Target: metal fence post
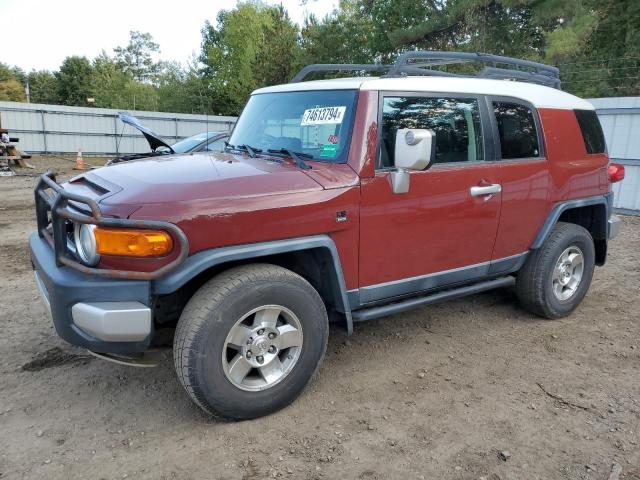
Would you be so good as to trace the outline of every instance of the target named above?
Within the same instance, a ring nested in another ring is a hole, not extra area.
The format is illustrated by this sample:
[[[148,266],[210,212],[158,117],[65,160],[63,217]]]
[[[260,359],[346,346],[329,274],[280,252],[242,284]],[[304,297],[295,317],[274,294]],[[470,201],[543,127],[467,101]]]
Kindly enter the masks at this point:
[[[119,146],[117,130],[117,123],[118,115],[114,113],[113,119],[114,117],[114,132],[115,148],[116,156],[120,155],[119,154]]]
[[[40,110],[41,115],[42,131],[43,140],[44,152],[46,155],[48,152],[46,136],[45,112],[44,110]]]
[[[178,118],[176,117],[174,117],[175,127],[175,140],[177,143],[178,139]]]

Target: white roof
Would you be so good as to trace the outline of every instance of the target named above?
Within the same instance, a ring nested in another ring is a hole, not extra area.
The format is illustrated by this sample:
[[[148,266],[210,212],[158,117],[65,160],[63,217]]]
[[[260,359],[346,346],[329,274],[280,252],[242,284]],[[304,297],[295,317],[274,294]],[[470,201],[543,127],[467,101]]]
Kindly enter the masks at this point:
[[[587,101],[557,89],[536,84],[504,80],[495,80],[470,77],[450,77],[409,76],[398,78],[387,78],[365,77],[347,78],[291,83],[258,89],[253,93],[264,93],[317,90],[348,89],[409,92],[432,92],[494,95],[518,98],[529,102],[538,108],[573,109],[594,110],[593,105]]]

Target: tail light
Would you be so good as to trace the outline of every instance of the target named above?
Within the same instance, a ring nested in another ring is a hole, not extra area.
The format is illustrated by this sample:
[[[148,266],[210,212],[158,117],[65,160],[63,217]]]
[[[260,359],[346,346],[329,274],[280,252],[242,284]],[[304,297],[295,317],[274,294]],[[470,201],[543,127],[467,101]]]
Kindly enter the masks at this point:
[[[625,177],[625,166],[617,163],[610,163],[608,167],[608,175],[610,182],[614,183],[623,180]]]

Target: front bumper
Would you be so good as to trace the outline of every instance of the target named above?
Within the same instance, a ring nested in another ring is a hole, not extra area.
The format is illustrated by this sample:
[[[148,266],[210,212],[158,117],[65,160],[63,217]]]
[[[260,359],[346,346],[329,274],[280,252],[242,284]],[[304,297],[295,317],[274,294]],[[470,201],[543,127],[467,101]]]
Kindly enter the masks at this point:
[[[57,333],[67,342],[96,352],[123,354],[141,353],[148,349],[153,335],[153,326],[151,310],[150,282],[145,280],[126,280],[105,278],[80,272],[67,266],[57,266],[53,250],[45,240],[34,233],[29,240],[32,263],[35,271],[36,283],[43,301],[53,321]]]

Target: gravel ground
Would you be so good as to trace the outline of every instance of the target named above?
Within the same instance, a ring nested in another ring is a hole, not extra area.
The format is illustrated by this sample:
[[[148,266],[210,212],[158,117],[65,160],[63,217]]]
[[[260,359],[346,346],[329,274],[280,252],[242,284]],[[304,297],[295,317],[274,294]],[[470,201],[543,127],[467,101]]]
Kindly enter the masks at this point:
[[[612,245],[607,266],[597,269],[591,289],[581,307],[570,317],[556,322],[536,318],[519,308],[511,290],[499,290],[358,325],[352,338],[333,328],[326,358],[314,381],[291,407],[266,418],[238,423],[212,421],[192,405],[176,379],[169,353],[157,369],[135,369],[101,361],[63,342],[56,335],[37,296],[28,255],[27,237],[35,227],[32,191],[36,180],[34,171],[20,170],[20,176],[0,179],[0,430],[0,479],[42,479],[260,479],[265,478],[318,479],[350,478],[367,479],[608,479],[614,462],[622,467],[621,479],[640,479],[640,324],[640,217],[625,217],[622,233]],[[69,159],[35,158],[36,171],[50,167],[71,174]]]

